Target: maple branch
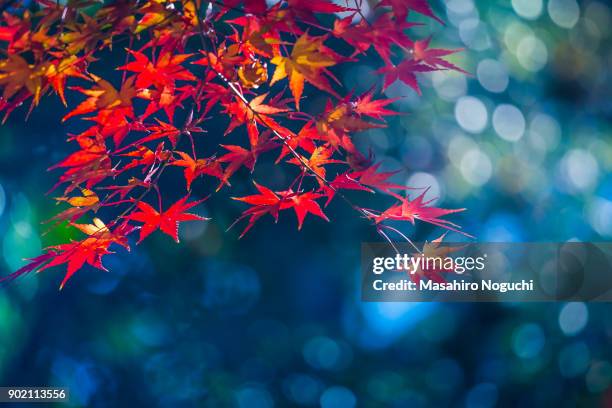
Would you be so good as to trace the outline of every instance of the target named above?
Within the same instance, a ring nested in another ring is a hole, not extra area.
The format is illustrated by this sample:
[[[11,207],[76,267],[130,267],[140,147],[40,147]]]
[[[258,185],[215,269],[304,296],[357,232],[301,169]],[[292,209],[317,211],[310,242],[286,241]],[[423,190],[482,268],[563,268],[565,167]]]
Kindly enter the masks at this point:
[[[55,91],[65,105],[66,78],[83,78],[89,87],[68,87],[88,96],[63,119],[78,116],[97,123],[71,139],[77,141],[81,148],[56,166],[67,168],[57,184],[65,186],[61,199],[73,205],[52,219],[66,220],[87,236],[81,240],[50,247],[11,277],[67,263],[68,270],[62,285],[85,263],[102,269],[102,258],[114,243],[129,248],[127,237],[140,227],[140,241],[157,228],[178,240],[177,231],[150,218],[168,216],[189,200],[192,180],[208,174],[221,180],[217,192],[242,165],[253,171],[259,153],[283,146],[275,165],[289,154],[282,164],[297,165],[301,169],[286,191],[276,192],[256,184],[257,188],[278,201],[278,208],[252,208],[244,212],[236,221],[252,217],[243,234],[262,216],[269,213],[277,218],[280,210],[294,207],[300,229],[308,212],[328,220],[317,200],[327,195],[327,204],[337,195],[370,224],[397,251],[390,236],[397,235],[419,250],[405,234],[386,223],[418,220],[456,231],[455,225],[439,217],[458,210],[434,209],[426,213],[422,195],[411,201],[391,189],[405,190],[406,186],[386,182],[393,172],[377,172],[378,165],[360,154],[351,141],[352,134],[364,128],[385,126],[360,117],[379,119],[395,113],[383,108],[394,99],[373,100],[373,90],[354,100],[352,92],[343,97],[335,92],[330,79],[341,85],[328,68],[353,59],[339,55],[323,44],[332,34],[355,48],[354,55],[365,52],[372,45],[384,61],[385,87],[399,79],[419,92],[414,73],[444,69],[461,70],[442,58],[452,50],[428,50],[429,38],[417,44],[420,63],[395,66],[391,60],[393,38],[374,32],[383,23],[397,22],[397,45],[408,53],[404,43],[411,44],[400,22],[415,6],[398,1],[371,24],[364,15],[363,0],[345,0],[344,7],[327,0],[281,0],[270,6],[264,0],[233,1],[228,7],[223,0],[210,0],[205,11],[200,0],[169,1],[102,2],[102,7],[90,14],[86,3],[34,0],[32,18],[13,16],[0,41],[10,43],[0,54],[8,57],[0,62],[0,91],[4,92],[0,107],[7,115],[31,97],[30,114],[42,95]],[[216,153],[205,160],[197,159],[194,133],[203,131],[199,126],[215,103],[225,107],[231,121],[228,131],[245,123],[251,147],[218,145]],[[88,71],[98,52],[128,40],[120,88]],[[160,180],[167,166],[183,166],[188,194],[163,212]],[[325,114],[313,116],[299,110],[305,81],[332,95],[339,105],[325,108]],[[396,198],[400,202],[382,212],[357,206],[347,196],[349,189],[364,190]],[[199,36],[204,57],[205,79],[200,79],[183,63],[194,54],[185,54],[185,48],[194,35]],[[287,109],[286,88],[273,97],[270,106],[263,103],[265,96],[250,91],[265,83],[271,86],[285,77],[295,101],[295,110]],[[107,225],[95,217],[92,224],[76,223],[84,216],[95,216],[100,208],[115,207],[115,214],[125,206]],[[190,99],[193,104],[183,128],[177,128],[173,114]],[[306,76],[298,64],[286,72],[288,65],[302,57],[320,64]],[[348,11],[349,18],[334,17],[334,29],[322,26],[317,17]],[[327,164],[340,163],[349,168],[342,174],[326,175]],[[165,111],[170,123],[146,121],[148,116]],[[232,11],[246,15],[247,22],[220,18]],[[157,194],[158,211],[144,201],[153,189]],[[134,97],[149,101],[145,111],[140,115]],[[122,146],[123,139],[135,132],[146,135]],[[123,182],[129,169],[139,168],[143,173]],[[20,3],[14,0],[1,2],[0,12]],[[266,61],[278,66],[269,82]],[[304,120],[308,122],[297,135],[290,128]],[[181,222],[203,218],[193,214],[183,213]],[[328,34],[308,37],[311,26]],[[142,49],[132,50],[146,32]],[[438,20],[425,4],[423,14]],[[217,159],[221,146],[230,152]],[[198,105],[198,118],[193,122],[194,106]],[[258,49],[261,40],[272,48]],[[184,205],[183,212],[201,200]],[[134,157],[127,165],[121,156]],[[76,188],[81,189],[81,196],[72,196]],[[358,14],[363,22],[351,23]],[[188,85],[176,85],[176,81],[189,81]],[[329,135],[318,127],[329,126]],[[153,140],[164,139],[153,149]],[[106,142],[108,138],[114,142],[111,148]],[[252,33],[250,22],[257,24]]]
[[[210,64],[207,67],[212,70],[218,78],[220,78],[228,87],[262,124],[267,127],[278,140],[280,140],[289,151],[311,175],[320,180],[325,186],[331,190],[348,204],[352,209],[360,214],[364,218],[368,220],[370,224],[376,227],[376,231],[387,240],[389,239],[381,230],[376,223],[369,216],[367,211],[353,203],[345,194],[340,191],[323,176],[316,172],[300,154],[288,143],[288,139],[275,129],[266,124],[259,113],[253,108],[240,90],[228,79]],[[198,33],[203,47],[206,50],[207,49],[200,18],[198,18],[199,27],[200,29]],[[414,246],[410,240],[408,241]]]

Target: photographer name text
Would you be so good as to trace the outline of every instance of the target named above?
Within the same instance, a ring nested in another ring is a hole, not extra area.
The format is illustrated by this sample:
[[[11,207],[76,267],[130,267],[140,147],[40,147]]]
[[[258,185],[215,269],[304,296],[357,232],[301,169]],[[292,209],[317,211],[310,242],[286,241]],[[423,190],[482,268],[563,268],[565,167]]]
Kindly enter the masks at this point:
[[[470,282],[462,280],[458,280],[447,282],[437,282],[430,280],[421,280],[417,282],[406,279],[394,282],[386,282],[379,279],[373,281],[373,289],[377,291],[493,291],[503,293],[513,291],[533,291],[534,287],[533,280],[523,280],[516,282],[498,282],[484,279],[478,282]]]

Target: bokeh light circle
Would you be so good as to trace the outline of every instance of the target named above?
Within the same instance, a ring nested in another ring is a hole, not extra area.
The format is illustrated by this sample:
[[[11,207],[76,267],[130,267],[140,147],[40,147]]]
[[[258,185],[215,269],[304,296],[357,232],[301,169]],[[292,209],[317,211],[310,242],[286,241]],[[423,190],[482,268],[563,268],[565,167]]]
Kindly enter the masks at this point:
[[[478,148],[474,148],[467,151],[461,160],[460,169],[462,175],[466,181],[475,186],[482,186],[492,177],[493,167],[491,160],[483,151]]]
[[[486,128],[488,119],[488,112],[483,102],[478,98],[471,96],[466,96],[459,98],[455,106],[455,117],[459,125],[465,130],[471,133],[481,133]]]
[[[520,16],[526,19],[530,20],[534,20],[538,18],[542,14],[543,8],[543,4],[542,0],[512,0],[512,6],[515,12]]]
[[[527,70],[533,72],[537,72],[544,68],[548,60],[548,51],[546,46],[541,39],[534,35],[526,35],[519,42],[516,51],[517,58],[521,66]]]
[[[352,408],[356,406],[357,400],[355,396],[352,391],[345,387],[338,386],[334,386],[325,390],[320,399],[320,404],[322,408],[335,408],[339,407],[348,408]]]
[[[507,89],[509,82],[509,76],[505,65],[494,59],[485,59],[479,62],[476,73],[479,82],[483,88],[490,92],[497,93],[503,92]]]
[[[584,329],[588,321],[589,315],[587,306],[582,302],[570,302],[562,307],[558,319],[559,325],[564,334],[568,336],[572,336],[577,334]]]
[[[505,140],[512,142],[515,142],[521,139],[525,130],[525,118],[519,109],[512,105],[506,104],[500,104],[494,111],[492,119],[493,126],[498,136]]]
[[[563,28],[569,29],[575,26],[579,19],[580,15],[580,9],[576,0],[549,0],[548,5],[548,13],[555,24]]]

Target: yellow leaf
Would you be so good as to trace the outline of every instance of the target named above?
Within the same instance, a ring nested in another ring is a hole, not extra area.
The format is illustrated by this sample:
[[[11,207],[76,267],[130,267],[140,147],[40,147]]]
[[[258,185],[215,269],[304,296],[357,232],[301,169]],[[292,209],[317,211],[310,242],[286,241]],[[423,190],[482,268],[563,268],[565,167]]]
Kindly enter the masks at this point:
[[[71,224],[75,227],[84,233],[90,236],[93,235],[103,235],[109,232],[108,228],[103,221],[98,218],[93,218],[93,224]]]
[[[38,104],[41,91],[43,84],[43,80],[42,76],[46,70],[46,65],[36,66],[29,64],[25,59],[20,56],[15,54],[10,54],[6,60],[0,61],[0,86],[4,86],[3,98],[8,99],[25,87],[30,92],[34,95],[34,103]]]
[[[271,81],[271,85],[289,76],[289,86],[294,97],[297,109],[299,110],[299,102],[303,92],[304,84],[305,80],[322,90],[335,94],[324,74],[332,75],[324,69],[337,64],[339,57],[326,47],[323,44],[327,36],[310,36],[305,32],[295,43],[289,57],[279,56],[272,58],[271,63],[277,66],[274,73]]]
[[[83,189],[82,192],[83,196],[77,197],[60,197],[55,199],[58,201],[64,201],[68,203],[74,207],[89,207],[95,205],[99,202],[99,198],[96,193],[88,189]]]

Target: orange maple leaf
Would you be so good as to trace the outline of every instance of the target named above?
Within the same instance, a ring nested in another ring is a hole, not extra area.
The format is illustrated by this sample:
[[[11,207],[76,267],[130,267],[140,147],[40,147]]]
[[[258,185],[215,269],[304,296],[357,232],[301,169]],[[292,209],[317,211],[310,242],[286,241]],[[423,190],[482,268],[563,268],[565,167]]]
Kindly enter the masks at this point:
[[[311,36],[304,32],[295,43],[289,57],[280,56],[276,56],[270,61],[277,66],[270,84],[271,85],[287,77],[289,78],[289,86],[294,97],[297,109],[299,110],[300,102],[304,87],[304,82],[307,81],[316,87],[333,95],[337,95],[331,86],[326,75],[337,82],[336,78],[326,69],[335,65],[343,58],[322,44],[328,36]]]
[[[99,110],[121,107],[131,108],[132,104],[132,99],[136,96],[136,92],[134,86],[135,77],[130,77],[124,82],[119,91],[111,84],[107,81],[92,75],[97,83],[90,89],[79,87],[73,87],[72,89],[77,90],[89,97],[82,102],[73,110],[63,117],[63,122],[74,116],[90,113]]]

